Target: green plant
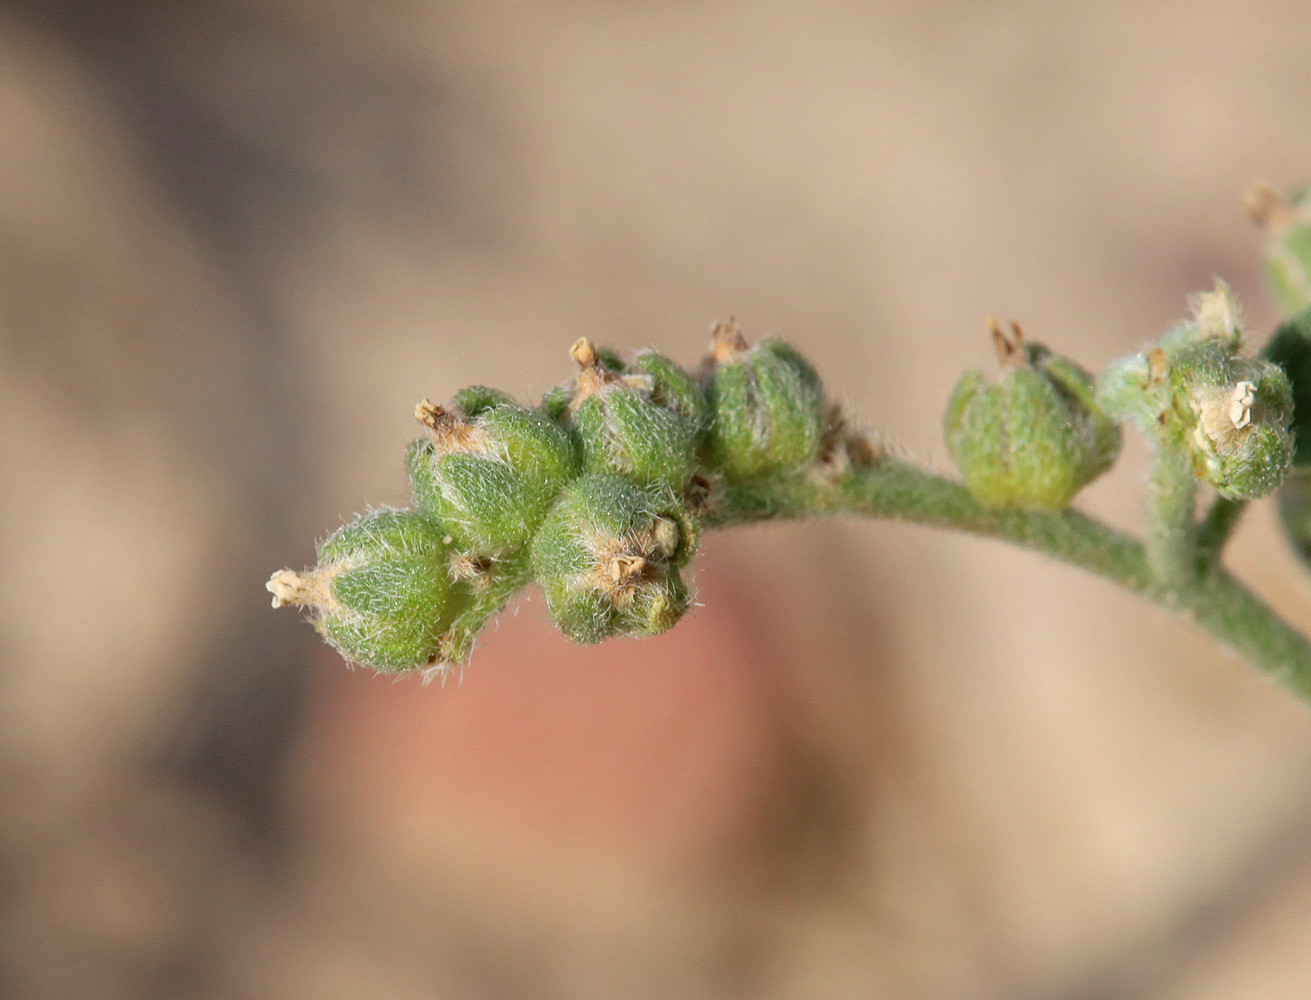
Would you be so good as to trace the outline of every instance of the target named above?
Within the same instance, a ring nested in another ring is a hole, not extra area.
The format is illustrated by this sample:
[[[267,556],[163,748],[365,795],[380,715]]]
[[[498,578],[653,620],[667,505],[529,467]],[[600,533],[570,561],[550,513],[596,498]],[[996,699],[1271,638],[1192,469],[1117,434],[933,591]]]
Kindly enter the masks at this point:
[[[1113,361],[1096,379],[1070,359],[991,324],[1003,372],[996,382],[976,370],[963,374],[946,408],[944,436],[964,482],[938,476],[882,448],[875,437],[849,427],[808,361],[778,339],[751,345],[732,321],[715,327],[707,356],[694,374],[653,351],[627,360],[582,338],[572,348],[576,374],[533,407],[481,386],[461,391],[448,408],[422,401],[415,413],[426,431],[408,450],[407,463],[416,510],[372,510],[318,545],[318,566],[302,573],[282,569],[267,583],[275,604],[307,607],[314,626],[348,659],[385,672],[441,672],[468,659],[480,631],[520,588],[536,581],[554,621],[576,643],[657,634],[675,625],[691,603],[682,575],[702,532],[764,521],[843,515],[904,520],[1008,540],[1094,572],[1192,620],[1222,643],[1311,700],[1311,645],[1222,567],[1221,553],[1246,501],[1277,492],[1290,537],[1304,555],[1311,551],[1311,422],[1311,199],[1258,186],[1246,197],[1249,210],[1267,231],[1267,259],[1280,302],[1292,313],[1261,354],[1250,351],[1235,298],[1223,281],[1191,300],[1191,314],[1142,350]],[[1113,465],[1125,426],[1144,436],[1153,454],[1141,541],[1068,508],[1077,491]],[[1204,515],[1196,510],[1203,491],[1212,497]]]

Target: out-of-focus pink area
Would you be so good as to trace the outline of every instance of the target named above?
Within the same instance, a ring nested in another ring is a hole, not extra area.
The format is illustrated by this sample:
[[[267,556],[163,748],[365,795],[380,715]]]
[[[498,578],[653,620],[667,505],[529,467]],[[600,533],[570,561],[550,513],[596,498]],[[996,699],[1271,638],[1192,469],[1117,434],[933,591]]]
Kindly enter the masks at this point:
[[[728,599],[715,616],[701,610],[674,631],[649,642],[619,642],[579,649],[551,632],[538,600],[530,598],[521,613],[507,615],[479,652],[478,665],[439,690],[388,681],[364,671],[331,670],[330,660],[310,702],[311,721],[300,751],[299,776],[312,790],[314,812],[363,835],[377,852],[423,852],[433,830],[452,822],[492,830],[503,847],[608,853],[655,868],[731,866],[745,828],[760,816],[781,763],[775,739],[780,707],[758,680],[759,644],[731,605],[731,589],[720,584]]]
[[[666,637],[575,649],[551,631],[533,592],[489,634],[462,678],[428,686],[349,672],[293,613],[268,609],[267,574],[313,560],[312,541],[370,504],[406,503],[401,459],[415,401],[482,382],[534,399],[567,374],[575,337],[697,361],[711,322],[736,313],[750,335],[781,334],[812,358],[849,412],[922,461],[945,469],[939,413],[961,370],[991,363],[983,319],[993,314],[1095,368],[1160,331],[1218,274],[1234,285],[1258,339],[1275,323],[1238,195],[1256,174],[1284,186],[1311,178],[1305,45],[1311,13],[1294,3],[1055,6],[901,3],[336,5],[0,0],[0,741],[0,995],[26,998],[641,997],[1223,998],[1311,996],[1311,729],[1305,709],[1176,621],[1083,575],[1006,547],[896,524],[783,524],[709,537],[697,559],[700,607]],[[1311,623],[1311,596],[1266,504],[1253,505],[1229,561],[1295,624]],[[1120,467],[1078,503],[1119,526],[1135,524],[1143,449],[1130,444]]]

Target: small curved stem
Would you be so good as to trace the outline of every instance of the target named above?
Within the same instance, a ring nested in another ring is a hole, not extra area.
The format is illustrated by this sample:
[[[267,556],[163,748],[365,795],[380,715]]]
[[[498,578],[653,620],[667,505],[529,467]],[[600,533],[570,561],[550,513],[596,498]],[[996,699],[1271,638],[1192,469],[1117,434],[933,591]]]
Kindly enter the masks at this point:
[[[1246,501],[1217,497],[1199,524],[1197,532],[1197,559],[1200,572],[1205,573],[1218,563],[1224,548],[1233,530],[1246,507]]]
[[[1162,442],[1157,445],[1153,458],[1146,505],[1146,533],[1145,544],[1148,563],[1158,580],[1167,588],[1182,588],[1198,576],[1196,509],[1196,482],[1186,454]]]
[[[725,486],[718,493],[704,520],[707,528],[720,528],[766,521],[846,515],[892,519],[952,529],[1011,542],[1046,554],[1113,581],[1193,621],[1223,645],[1286,685],[1303,699],[1311,700],[1311,644],[1222,568],[1216,567],[1182,581],[1166,581],[1153,571],[1145,544],[1076,511],[1035,511],[989,507],[974,499],[962,485],[896,459],[882,458],[869,465],[854,465],[828,475],[812,471],[781,480]]]

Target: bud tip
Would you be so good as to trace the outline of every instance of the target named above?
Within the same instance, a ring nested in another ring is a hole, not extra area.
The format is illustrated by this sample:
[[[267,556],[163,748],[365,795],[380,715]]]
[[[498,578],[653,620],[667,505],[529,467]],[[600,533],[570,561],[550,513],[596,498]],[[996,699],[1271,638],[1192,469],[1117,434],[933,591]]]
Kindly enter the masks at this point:
[[[1240,307],[1228,284],[1221,279],[1217,278],[1213,289],[1190,297],[1190,305],[1198,328],[1203,335],[1228,341],[1236,348],[1241,346],[1242,320]]]
[[[1010,325],[1012,333],[1009,337],[1001,328],[994,317],[989,317],[985,323],[991,334],[999,362],[1003,366],[1014,366],[1025,363],[1024,338],[1023,331],[1017,322],[1011,321]]]
[[[416,420],[430,429],[434,429],[445,414],[445,410],[425,397],[416,405],[414,413]]]
[[[585,399],[600,392],[603,387],[615,380],[615,376],[607,372],[595,347],[587,337],[581,337],[571,346],[570,355],[579,368],[574,398],[570,403],[570,413],[575,412]]]
[[[595,368],[598,363],[598,357],[595,348],[588,338],[580,336],[570,348],[570,355],[580,369],[588,369]]]
[[[639,575],[646,569],[646,559],[638,555],[621,555],[613,556],[610,561],[609,568],[611,579],[616,583],[621,583]]]
[[[277,608],[292,605],[304,607],[328,605],[332,600],[326,589],[326,581],[320,573],[301,574],[289,569],[281,569],[273,574],[266,584],[266,588],[272,595],[272,607]]]
[[[715,324],[712,329],[709,353],[711,360],[717,363],[721,363],[747,350],[749,345],[735,318],[730,316],[728,320]]]

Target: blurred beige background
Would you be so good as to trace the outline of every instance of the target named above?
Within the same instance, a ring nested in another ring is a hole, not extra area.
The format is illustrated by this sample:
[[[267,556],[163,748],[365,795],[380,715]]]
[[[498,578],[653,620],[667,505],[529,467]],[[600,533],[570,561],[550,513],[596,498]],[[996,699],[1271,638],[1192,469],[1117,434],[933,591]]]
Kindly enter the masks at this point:
[[[405,502],[402,454],[415,401],[479,381],[534,397],[568,373],[567,346],[579,335],[695,360],[712,321],[736,313],[749,332],[785,335],[811,356],[852,411],[924,461],[946,468],[938,414],[961,369],[990,361],[982,320],[992,313],[1096,367],[1161,330],[1216,273],[1233,283],[1259,336],[1274,323],[1238,194],[1256,174],[1285,185],[1311,177],[1310,7],[1296,3],[435,3],[2,0],[0,15],[0,690],[0,996],[23,998],[578,997],[1273,998],[1311,996],[1311,721],[1304,709],[1178,623],[1092,579],[994,544],[888,524],[777,525],[710,539],[699,558],[699,609],[664,638],[575,650],[550,630],[532,594],[488,636],[459,683],[428,687],[349,672],[295,615],[268,609],[267,573],[313,560],[312,541],[369,504]],[[1311,596],[1265,505],[1255,506],[1233,546],[1233,565],[1292,620],[1311,627]],[[1141,479],[1135,450],[1081,505],[1131,526]]]

